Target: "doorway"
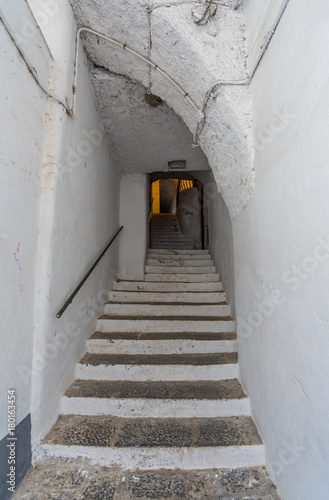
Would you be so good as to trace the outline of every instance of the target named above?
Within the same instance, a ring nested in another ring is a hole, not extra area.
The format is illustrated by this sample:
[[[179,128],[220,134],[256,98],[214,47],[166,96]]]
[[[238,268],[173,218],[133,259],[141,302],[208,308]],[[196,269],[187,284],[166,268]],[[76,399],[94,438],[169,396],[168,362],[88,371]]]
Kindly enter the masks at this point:
[[[203,187],[202,183],[188,173],[176,172],[178,173],[154,173],[150,175],[150,210],[149,214],[150,244],[150,248],[155,248],[154,244],[160,249],[162,243],[167,249],[172,244],[175,248],[200,249],[205,248],[204,233],[203,194]]]

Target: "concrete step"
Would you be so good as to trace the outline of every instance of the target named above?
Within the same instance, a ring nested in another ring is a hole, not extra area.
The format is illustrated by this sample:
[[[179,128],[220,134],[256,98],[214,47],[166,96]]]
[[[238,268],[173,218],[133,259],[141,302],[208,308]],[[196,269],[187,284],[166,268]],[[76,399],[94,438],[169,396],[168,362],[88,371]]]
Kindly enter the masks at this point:
[[[210,259],[203,259],[199,260],[195,259],[173,259],[153,258],[151,259],[147,258],[146,262],[146,266],[156,266],[167,267],[165,266],[174,267],[182,267],[185,271],[184,267],[213,267],[213,261]]]
[[[90,460],[63,460],[59,457],[52,460],[43,461],[38,460],[34,468],[29,471],[13,500],[43,500],[52,498],[72,500],[84,499],[105,500],[145,500],[149,499],[166,500],[207,500],[236,500],[244,498],[246,500],[282,500],[263,466],[229,469],[181,470],[177,469],[169,470],[164,469],[145,471],[130,469],[124,471],[117,467],[101,467],[92,464]]]
[[[172,218],[162,217],[164,218],[159,218],[155,220],[152,217],[151,222],[151,226],[154,226],[162,224],[164,225],[175,224],[179,224],[178,218],[176,217]]]
[[[154,316],[158,317],[175,316],[178,318],[182,316],[198,316],[209,317],[230,316],[231,312],[229,305],[225,304],[220,305],[216,304],[182,304],[178,303],[174,304],[144,304],[146,303],[134,304],[107,302],[104,307],[104,314],[114,316],[133,316],[136,318],[143,316]]]
[[[174,214],[166,214],[160,213],[162,214],[153,214],[151,221],[168,220],[178,220],[178,217]]]
[[[146,417],[155,418],[183,418],[187,415],[191,418],[208,418],[238,416],[250,416],[250,403],[237,379],[232,380],[196,382],[165,382],[105,381],[75,380],[66,391],[61,402],[61,414],[88,415],[109,415],[123,417],[142,418]]]
[[[181,233],[181,230],[179,226],[174,224],[175,225],[161,225],[151,226],[151,234],[153,234],[157,232],[161,232],[168,233],[177,232]]]
[[[147,259],[154,260],[158,260],[162,263],[164,263],[168,261],[179,262],[183,261],[181,262],[189,261],[187,262],[196,261],[210,261],[212,262],[211,256],[208,254],[193,254],[193,253],[181,255],[182,254],[170,255],[172,254],[166,255],[162,255],[154,253],[153,252],[152,250],[149,250],[147,254]]]
[[[173,241],[178,241],[182,240],[185,241],[186,237],[182,234],[177,232],[167,233],[165,234],[161,232],[157,233],[152,232],[151,237],[151,242],[161,240],[159,241],[164,241],[165,243],[169,243]],[[192,241],[191,239],[188,241]]]
[[[87,342],[87,352],[97,354],[129,354],[144,355],[148,354],[152,355],[186,354],[206,354],[233,352],[237,352],[237,343],[235,339],[229,340],[216,340],[212,341],[208,340],[172,339],[161,339],[153,340],[139,339],[135,340],[117,339],[114,340],[90,338]]]
[[[97,331],[116,332],[135,332],[139,333],[146,332],[210,332],[218,333],[223,332],[233,332],[235,329],[235,321],[230,317],[179,317],[167,317],[164,319],[161,317],[146,317],[133,319],[126,316],[107,316],[103,315],[97,321]]]
[[[159,340],[176,340],[187,339],[191,341],[205,341],[203,340],[212,341],[219,341],[230,340],[228,341],[236,340],[237,337],[235,332],[226,332],[228,331],[220,332],[167,332],[104,332],[96,331],[89,339],[109,340],[112,341],[119,339],[120,340],[146,340],[150,341]]]
[[[172,226],[170,227],[166,226],[162,226],[152,227],[151,232],[152,235],[157,234],[178,234],[176,233],[182,234],[180,228],[176,225],[177,226]]]
[[[219,304],[226,302],[226,296],[225,292],[150,292],[136,291],[138,292],[130,291],[112,291],[109,298],[111,302],[122,303],[176,303],[215,303]]]
[[[177,249],[187,249],[191,250],[194,249],[194,246],[190,245],[191,246],[185,245],[182,245],[174,247]],[[158,246],[155,244],[153,248],[155,249],[159,248],[163,248],[162,246]],[[170,248],[172,248],[171,246]]]
[[[203,282],[191,282],[187,283],[181,282],[161,282],[129,281],[121,281],[113,283],[113,291],[143,291],[151,293],[152,292],[174,292],[178,293],[183,292],[188,292],[192,293],[197,292],[218,292],[222,291],[222,284],[218,281],[202,283]]]
[[[154,273],[145,273],[145,281],[158,282],[183,282],[187,283],[194,282],[202,283],[209,282],[219,282],[219,275],[214,272],[212,273],[203,274],[201,273],[174,273],[170,274]]]
[[[154,238],[151,242],[153,247],[156,248],[161,248],[160,245],[164,245],[163,249],[164,248],[166,248],[173,249],[171,248],[183,249],[194,248],[195,241],[187,240],[179,240],[175,238],[171,238],[167,241]]]
[[[152,240],[152,247],[155,249],[159,248],[178,249],[188,249],[192,250],[194,247],[194,241],[189,241],[183,240],[179,241],[171,238],[171,239],[167,241],[155,239]]]
[[[152,253],[156,253],[158,255],[187,255],[210,255],[208,250],[188,250],[162,249],[150,249],[148,250]]]
[[[152,234],[155,232],[163,231],[164,232],[172,232],[176,231],[181,232],[181,231],[180,227],[176,224],[166,225],[162,224],[164,225],[153,225],[151,226],[151,230]]]
[[[151,237],[152,240],[162,240],[166,242],[171,242],[173,237],[174,241],[184,241],[193,242],[194,240],[193,238],[189,238],[189,237],[183,234],[176,232],[165,234],[161,232],[160,231],[157,235],[152,232]]]
[[[165,355],[127,355],[99,354],[87,353],[76,366],[75,378],[86,380],[121,380],[144,381],[152,380],[155,381],[186,381],[225,380],[237,378],[238,374],[237,357],[236,353],[203,354]]]
[[[145,268],[146,273],[154,273],[171,274],[179,272],[186,273],[197,274],[201,273],[202,274],[210,274],[216,272],[216,268],[213,266],[186,266],[182,267],[174,266],[167,265],[167,266],[153,266],[146,265]]]
[[[151,242],[155,242],[154,241],[167,243],[184,242],[193,243],[194,239],[186,237],[185,235],[176,233],[174,234],[166,235],[162,234],[156,235],[151,234]]]
[[[225,417],[210,419],[175,419],[156,419],[148,418],[134,419],[103,416],[64,415],[59,417],[54,427],[45,438],[37,453],[37,460],[51,457],[74,458],[82,456],[99,465],[113,466],[119,464],[123,469],[136,468],[145,470],[158,468],[207,469],[218,467],[230,468],[265,465],[264,447],[251,417]]]

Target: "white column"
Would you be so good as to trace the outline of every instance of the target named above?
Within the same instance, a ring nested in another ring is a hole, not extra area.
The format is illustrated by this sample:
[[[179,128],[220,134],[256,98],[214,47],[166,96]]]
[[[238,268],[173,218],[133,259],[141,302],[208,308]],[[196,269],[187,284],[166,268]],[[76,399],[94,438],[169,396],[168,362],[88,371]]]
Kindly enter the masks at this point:
[[[120,279],[124,279],[143,280],[148,237],[148,178],[146,174],[126,174],[121,176],[120,187],[120,225],[124,226],[121,234],[120,251]]]

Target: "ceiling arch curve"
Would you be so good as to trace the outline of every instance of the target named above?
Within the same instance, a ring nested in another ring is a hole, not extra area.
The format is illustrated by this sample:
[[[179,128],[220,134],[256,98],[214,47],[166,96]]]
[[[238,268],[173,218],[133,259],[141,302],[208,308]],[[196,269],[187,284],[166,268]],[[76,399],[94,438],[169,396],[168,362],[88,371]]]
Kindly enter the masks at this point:
[[[217,37],[209,36],[206,26],[198,26],[192,21],[191,10],[194,2],[172,3],[159,1],[153,9],[149,10],[149,4],[143,0],[114,0],[110,2],[103,0],[71,0],[79,26],[86,26],[125,43],[145,56],[150,58],[170,75],[191,97],[201,110],[205,94],[217,79],[240,80],[246,76],[246,50],[244,20],[241,12],[230,9],[230,0],[226,2],[226,6],[218,6],[216,17],[218,32]],[[207,106],[205,123],[198,140],[201,147],[207,157],[219,190],[225,201],[232,217],[237,216],[248,202],[253,191],[254,183],[252,164],[252,120],[249,87],[220,87],[210,98]],[[158,72],[150,69],[147,64],[121,48],[112,46],[106,41],[92,34],[84,34],[83,43],[91,62],[98,67],[130,78],[149,88],[180,116],[194,135],[197,129],[198,121],[202,118],[175,87]]]

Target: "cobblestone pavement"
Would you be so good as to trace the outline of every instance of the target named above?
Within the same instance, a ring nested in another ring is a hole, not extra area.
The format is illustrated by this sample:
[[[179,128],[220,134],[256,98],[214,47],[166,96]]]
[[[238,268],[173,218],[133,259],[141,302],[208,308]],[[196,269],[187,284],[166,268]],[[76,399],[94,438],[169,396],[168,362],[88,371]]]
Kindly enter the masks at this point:
[[[59,500],[145,500],[149,499],[166,500],[280,500],[275,488],[268,476],[266,470],[260,467],[255,468],[231,470],[227,469],[198,471],[166,470],[150,471],[124,471],[117,469],[94,466],[86,460],[68,460],[52,459],[41,463],[30,470],[19,488],[12,497],[13,500],[46,500],[50,499]]]

